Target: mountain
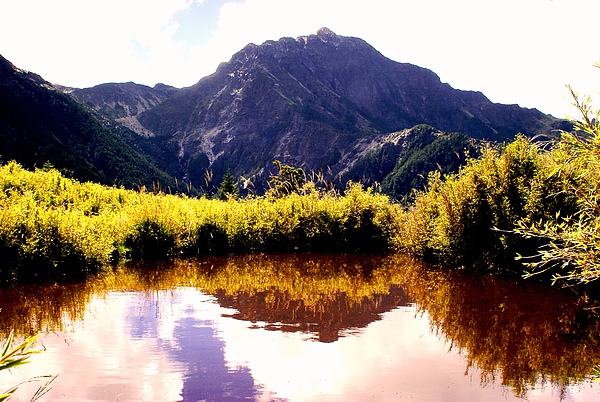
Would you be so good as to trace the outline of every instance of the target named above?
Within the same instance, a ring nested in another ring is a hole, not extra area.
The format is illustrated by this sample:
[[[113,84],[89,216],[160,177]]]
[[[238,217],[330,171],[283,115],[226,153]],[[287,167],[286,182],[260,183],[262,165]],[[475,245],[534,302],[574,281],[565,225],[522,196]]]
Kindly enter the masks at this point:
[[[397,199],[402,199],[410,196],[413,189],[423,190],[427,182],[427,173],[436,170],[444,174],[455,172],[466,162],[467,157],[477,157],[479,153],[479,146],[478,141],[461,133],[446,133],[427,125],[423,124],[398,132],[389,134],[382,142],[356,161],[342,176],[342,182],[350,181],[361,182],[372,185],[380,185],[380,191]]]
[[[346,174],[358,160],[384,141],[388,135],[421,124],[427,124],[445,132],[459,132],[473,138],[500,141],[512,139],[517,132],[530,136],[548,132],[564,123],[535,109],[491,103],[482,93],[454,89],[429,70],[409,64],[391,61],[361,39],[339,36],[324,27],[313,35],[269,41],[260,45],[250,44],[233,56],[229,62],[222,63],[214,74],[203,78],[196,85],[176,91],[163,101],[134,116],[143,128],[138,133],[151,136],[176,175],[195,184],[201,183],[208,169],[218,178],[228,169],[257,183],[264,183],[272,169],[272,161],[276,160],[308,170],[323,170],[331,173],[331,177]]]
[[[219,66],[216,72],[188,88],[178,89],[161,84],[151,87],[130,83],[111,83],[83,89],[53,86],[37,75],[19,70],[0,56],[0,158],[15,159],[27,167],[40,166],[48,162],[80,179],[122,184],[131,187],[156,183],[174,188],[177,182],[214,192],[226,171],[253,182],[258,193],[264,190],[275,160],[311,171],[324,171],[328,180],[361,180],[380,183],[383,190],[397,198],[407,194],[413,186],[421,187],[427,170],[439,168],[452,170],[464,160],[464,150],[472,146],[472,140],[507,141],[519,132],[529,136],[548,132],[555,128],[568,128],[563,121],[535,110],[493,103],[480,93],[453,89],[430,70],[388,59],[361,39],[337,35],[324,27],[315,34],[248,45]]]
[[[122,185],[132,188],[143,185],[149,188],[156,184],[175,189],[176,183],[174,179],[159,169],[138,149],[139,137],[131,131],[93,112],[74,99],[44,80],[38,75],[20,70],[0,55],[0,157],[4,160],[15,160],[27,168],[40,167],[48,163],[79,180]]]
[[[171,86],[160,84],[155,85],[153,88],[129,82],[127,83],[111,83],[103,84],[90,88],[81,89],[73,88],[65,88],[65,92],[71,93],[76,98],[88,106],[143,136],[149,136],[150,134],[139,123],[136,118],[137,115],[156,106],[161,103],[178,90]]]

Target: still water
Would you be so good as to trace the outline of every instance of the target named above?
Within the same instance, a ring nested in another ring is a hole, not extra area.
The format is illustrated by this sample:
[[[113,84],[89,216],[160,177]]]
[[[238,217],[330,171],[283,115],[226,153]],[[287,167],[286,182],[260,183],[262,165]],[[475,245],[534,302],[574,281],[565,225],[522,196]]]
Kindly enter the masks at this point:
[[[575,292],[494,278],[476,278],[428,269],[403,256],[335,256],[310,254],[268,256],[262,255],[213,258],[197,261],[178,261],[152,266],[128,266],[75,284],[14,288],[0,291],[0,329],[4,338],[13,327],[19,335],[42,332],[38,347],[45,350],[32,358],[32,363],[0,375],[0,391],[34,376],[59,374],[42,400],[103,401],[258,400],[262,401],[377,400],[452,401],[600,401],[600,384],[592,380],[593,367],[600,363],[599,318]],[[13,400],[29,400],[42,381],[21,385]]]

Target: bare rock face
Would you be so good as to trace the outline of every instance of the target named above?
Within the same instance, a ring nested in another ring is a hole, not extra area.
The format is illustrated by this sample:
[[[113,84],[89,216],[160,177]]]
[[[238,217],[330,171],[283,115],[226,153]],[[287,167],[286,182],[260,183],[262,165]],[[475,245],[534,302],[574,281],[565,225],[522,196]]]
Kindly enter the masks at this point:
[[[130,83],[101,85],[93,88],[72,90],[72,95],[87,105],[119,122],[151,142],[160,155],[156,156],[170,173],[196,186],[201,186],[208,169],[217,181],[228,168],[235,174],[264,184],[274,159],[309,170],[330,172],[330,179],[350,171],[356,162],[372,149],[389,140],[389,135],[424,123],[446,132],[461,132],[472,138],[504,141],[519,133],[531,136],[549,131],[562,122],[537,110],[491,103],[482,93],[456,90],[444,83],[431,71],[414,65],[391,61],[361,39],[340,36],[322,27],[316,34],[248,45],[219,67],[216,72],[190,87],[178,90],[161,84],[152,88]]]

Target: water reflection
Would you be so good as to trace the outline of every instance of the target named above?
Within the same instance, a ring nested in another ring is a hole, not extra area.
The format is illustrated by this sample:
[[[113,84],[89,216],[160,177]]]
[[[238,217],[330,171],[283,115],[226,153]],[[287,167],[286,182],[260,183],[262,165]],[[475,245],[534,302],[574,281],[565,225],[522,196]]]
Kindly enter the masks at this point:
[[[184,371],[181,397],[185,400],[206,400],[225,397],[237,399],[252,399],[258,395],[253,378],[248,367],[238,367],[229,369],[224,355],[225,345],[223,340],[215,336],[215,332],[211,322],[189,317],[178,322],[173,334],[173,339],[178,347],[168,350],[177,361],[185,362],[187,367]]]
[[[41,331],[46,352],[36,357],[36,363],[14,371],[12,378],[0,378],[0,387],[8,388],[20,377],[59,373],[50,400],[254,400],[381,399],[508,400],[526,397],[530,400],[598,400],[599,388],[587,376],[600,361],[598,319],[573,292],[490,278],[463,277],[460,273],[431,271],[403,256],[329,256],[308,254],[269,256],[259,255],[172,262],[156,266],[130,266],[95,276],[86,282],[33,288],[16,288],[0,291],[0,332],[15,328],[22,334]],[[32,393],[24,389],[22,395],[29,397]]]
[[[490,277],[475,278],[458,272],[424,270],[420,269],[406,271],[405,283],[409,293],[415,300],[421,311],[427,312],[433,329],[467,357],[467,368],[476,367],[482,371],[480,380],[483,385],[495,382],[510,386],[517,396],[526,396],[528,390],[548,380],[563,391],[565,386],[584,380],[600,360],[600,321],[598,315],[589,309],[585,298],[580,297],[571,289],[562,289],[531,282],[513,281]]]
[[[389,294],[376,294],[364,299],[359,303],[348,299],[346,293],[338,292],[331,294],[327,299],[321,300],[313,305],[306,305],[302,299],[292,299],[288,293],[282,292],[277,289],[267,292],[259,292],[251,295],[245,291],[235,295],[228,295],[222,290],[216,291],[216,297],[220,305],[233,308],[237,311],[229,317],[254,322],[254,327],[287,332],[302,332],[316,335],[315,339],[321,342],[333,342],[339,339],[340,335],[351,329],[358,330],[381,318],[381,314],[402,305],[407,305],[408,298],[403,288],[397,285],[390,285]]]

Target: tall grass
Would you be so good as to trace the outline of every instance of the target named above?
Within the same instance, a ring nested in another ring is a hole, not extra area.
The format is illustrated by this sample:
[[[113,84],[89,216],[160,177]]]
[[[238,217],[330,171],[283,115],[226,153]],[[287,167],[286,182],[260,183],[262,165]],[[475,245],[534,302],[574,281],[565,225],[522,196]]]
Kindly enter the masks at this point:
[[[31,172],[12,162],[0,168],[0,281],[57,279],[84,275],[125,259],[160,259],[173,257],[233,253],[308,251],[346,252],[379,252],[393,248],[453,267],[462,267],[477,271],[523,273],[525,267],[514,259],[519,254],[537,257],[529,261],[529,267],[544,269],[544,264],[558,262],[558,269],[575,263],[575,274],[584,273],[586,281],[600,277],[597,261],[598,228],[596,143],[597,137],[590,134],[569,148],[564,138],[557,148],[547,151],[531,140],[521,137],[501,148],[485,148],[480,158],[471,160],[456,174],[443,177],[437,172],[430,175],[427,191],[416,193],[413,204],[405,210],[384,196],[351,182],[342,194],[329,189],[318,189],[314,182],[302,183],[292,192],[269,192],[266,196],[220,200],[150,192],[144,189],[134,191],[67,179],[54,169],[42,169]],[[590,148],[585,159],[572,148],[582,144]],[[567,279],[582,277],[568,273]]]
[[[387,197],[351,183],[343,194],[319,191],[309,184],[303,188],[302,194],[294,193],[279,197],[257,197],[240,200],[230,199],[226,201],[149,192],[144,189],[134,191],[88,183],[82,183],[66,178],[54,169],[27,171],[15,162],[0,167],[0,252],[3,257],[0,262],[0,274],[3,281],[31,279],[53,279],[92,272],[111,263],[125,259],[150,259],[207,254],[297,250],[342,251],[380,251],[392,246],[392,235],[396,230],[398,210]]]

